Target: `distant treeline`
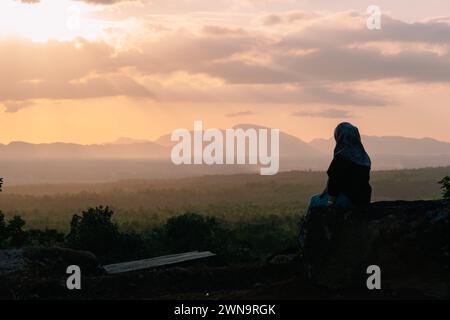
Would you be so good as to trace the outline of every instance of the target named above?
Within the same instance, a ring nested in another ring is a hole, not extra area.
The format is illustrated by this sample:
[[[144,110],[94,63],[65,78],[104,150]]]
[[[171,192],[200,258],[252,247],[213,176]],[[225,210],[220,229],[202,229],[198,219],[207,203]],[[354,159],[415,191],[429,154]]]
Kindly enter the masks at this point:
[[[303,214],[311,195],[323,191],[327,178],[325,172],[305,172],[293,171],[271,176],[260,176],[256,174],[207,176],[194,178],[163,180],[130,180],[113,183],[13,186],[8,186],[8,180],[0,197],[0,207],[10,217],[20,214],[27,222],[27,228],[45,229],[50,228],[65,232],[69,231],[69,224],[74,214],[90,207],[95,207],[101,204],[107,204],[115,211],[114,220],[123,230],[141,232],[162,225],[170,218],[184,212],[196,212],[217,218],[228,223],[245,223],[276,216],[296,220]],[[450,173],[450,167],[411,170],[381,171],[372,172],[373,200],[410,200],[439,198],[441,193],[438,181]]]

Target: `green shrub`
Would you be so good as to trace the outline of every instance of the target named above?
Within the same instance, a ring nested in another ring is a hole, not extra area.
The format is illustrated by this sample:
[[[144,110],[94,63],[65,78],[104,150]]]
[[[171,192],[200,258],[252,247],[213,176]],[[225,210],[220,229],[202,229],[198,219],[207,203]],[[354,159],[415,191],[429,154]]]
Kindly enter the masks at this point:
[[[165,233],[165,241],[170,251],[176,253],[198,250],[225,250],[227,244],[226,231],[220,224],[216,218],[203,216],[195,213],[187,213],[169,219],[164,227]]]
[[[70,231],[67,237],[67,244],[70,248],[84,250],[88,250],[99,256],[111,256],[115,248],[118,244],[120,236],[117,225],[111,221],[113,213],[109,208],[100,206],[83,211],[81,216],[75,214],[72,219],[70,226]]]
[[[442,193],[442,197],[445,199],[450,199],[450,178],[449,176],[445,176],[440,182],[439,180],[439,184],[441,184]]]
[[[6,243],[8,236],[7,228],[5,219],[5,215],[0,210],[0,248],[4,248],[6,247]]]
[[[30,233],[24,230],[24,227],[26,223],[24,219],[19,216],[15,216],[8,221],[6,221],[4,213],[0,211],[0,248],[19,247],[23,246],[28,245],[31,238]]]
[[[37,246],[42,246],[46,247],[59,246],[63,245],[65,241],[65,234],[54,229],[49,229],[47,228],[43,230],[34,229],[27,231],[27,238],[30,245]]]
[[[143,250],[143,243],[141,237],[134,233],[126,234],[120,233],[117,224],[112,221],[113,211],[106,207],[100,206],[83,211],[81,216],[77,215],[73,216],[70,227],[70,231],[66,239],[67,246],[74,249],[85,250],[91,251],[103,262],[118,261],[141,257]]]
[[[27,242],[27,234],[23,229],[26,223],[20,216],[15,216],[10,220],[9,221],[7,227],[7,231],[9,239],[9,246],[14,247],[19,247],[23,246],[28,243]]]

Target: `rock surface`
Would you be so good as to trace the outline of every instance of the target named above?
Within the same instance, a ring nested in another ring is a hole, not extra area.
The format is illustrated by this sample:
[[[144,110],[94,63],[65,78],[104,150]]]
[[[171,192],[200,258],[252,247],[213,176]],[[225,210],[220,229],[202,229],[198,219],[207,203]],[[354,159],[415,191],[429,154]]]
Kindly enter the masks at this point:
[[[450,298],[450,201],[443,201],[385,202],[373,203],[369,208],[350,211],[342,211],[326,208],[315,208],[304,220],[301,236],[303,261],[307,274],[314,283],[332,289],[355,288],[366,289],[367,269],[371,265],[378,265],[381,269],[382,288],[396,290],[415,290],[431,297],[440,298]]]
[[[68,266],[72,265],[76,265],[81,268],[83,275],[93,275],[101,273],[102,270],[96,258],[92,253],[85,251],[79,251],[57,247],[48,248],[34,247],[17,249],[0,250],[0,298],[9,299],[20,299],[39,298],[51,291],[56,295],[60,292],[67,291],[65,281],[68,276],[66,272]]]

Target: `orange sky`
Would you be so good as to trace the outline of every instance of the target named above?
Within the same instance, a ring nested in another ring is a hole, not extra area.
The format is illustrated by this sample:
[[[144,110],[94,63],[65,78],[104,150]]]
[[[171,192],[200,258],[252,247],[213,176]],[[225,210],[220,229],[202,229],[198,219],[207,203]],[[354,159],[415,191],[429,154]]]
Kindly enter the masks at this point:
[[[306,140],[318,137],[329,137],[338,122],[347,121],[355,123],[365,135],[398,135],[414,137],[430,137],[450,141],[448,122],[450,113],[450,3],[436,0],[422,1],[376,1],[382,10],[382,29],[370,31],[366,26],[366,9],[373,1],[353,0],[342,2],[319,0],[155,0],[151,1],[53,0],[30,1],[2,0],[0,4],[0,108],[1,144],[13,141],[99,143],[112,141],[120,137],[152,139],[182,127],[192,128],[194,120],[203,120],[205,126],[227,128],[239,123],[252,123],[278,128]]]

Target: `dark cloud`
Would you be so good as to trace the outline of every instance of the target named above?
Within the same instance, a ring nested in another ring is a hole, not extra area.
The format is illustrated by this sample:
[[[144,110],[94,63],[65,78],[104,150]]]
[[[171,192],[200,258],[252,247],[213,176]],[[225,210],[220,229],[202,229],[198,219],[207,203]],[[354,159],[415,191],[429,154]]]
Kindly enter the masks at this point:
[[[272,103],[321,103],[339,105],[358,105],[379,106],[386,105],[389,101],[384,97],[361,91],[351,90],[343,90],[337,91],[323,85],[309,85],[299,84],[302,77],[309,75],[291,69],[287,64],[283,67],[270,65],[254,65],[238,60],[226,61],[229,56],[241,53],[262,44],[256,38],[242,35],[233,41],[227,36],[221,38],[206,36],[198,39],[185,35],[173,39],[169,37],[156,43],[149,43],[138,51],[127,51],[117,54],[114,49],[104,43],[96,43],[79,39],[73,42],[61,42],[35,43],[23,40],[12,40],[0,42],[2,57],[0,61],[0,95],[2,100],[57,99],[75,99],[124,95],[142,97],[157,97],[163,100],[210,101],[219,101],[233,103],[245,102]],[[182,71],[192,74],[205,74],[209,76],[226,80],[228,84],[224,88],[204,90],[198,90],[189,86],[183,91],[168,88],[154,83],[144,86],[123,72],[123,68],[131,68],[143,75],[161,74]],[[291,84],[288,90],[278,85]]]
[[[279,15],[275,14],[271,14],[263,18],[263,24],[267,26],[271,26],[280,24],[284,21],[283,20]]]
[[[246,111],[242,111],[229,113],[225,115],[225,116],[230,118],[246,116],[257,114],[255,112],[248,110]]]
[[[248,33],[243,29],[241,28],[227,28],[219,26],[210,25],[208,26],[204,26],[202,30],[204,34],[215,35],[244,35]]]
[[[152,93],[129,76],[120,72],[119,68],[113,65],[112,57],[114,50],[104,43],[97,43],[80,40],[73,42],[65,42],[51,41],[47,43],[37,43],[25,40],[9,40],[0,41],[0,50],[2,54],[0,61],[0,100],[5,101],[39,99],[77,99],[113,96],[152,97]],[[18,109],[13,107],[9,109]]]
[[[287,70],[297,70],[298,75],[297,77],[298,81],[321,81],[326,78],[329,81],[346,81],[344,82],[356,81],[390,79],[397,78],[415,82],[450,82],[450,54],[440,55],[432,52],[408,51],[403,51],[397,54],[387,55],[373,49],[326,48],[304,56],[295,56],[285,55],[277,57],[277,63]]]
[[[296,104],[308,103],[335,106],[386,106],[393,102],[388,97],[359,89],[358,83],[390,79],[398,79],[411,82],[450,82],[450,53],[439,53],[406,47],[394,54],[386,54],[377,48],[351,47],[350,44],[378,41],[392,41],[398,44],[422,42],[448,47],[450,43],[450,26],[441,22],[406,23],[387,18],[381,31],[374,32],[363,29],[325,28],[316,26],[299,33],[295,31],[276,40],[259,33],[236,28],[225,28],[221,26],[205,26],[198,34],[180,30],[145,42],[137,49],[117,52],[114,48],[103,42],[92,42],[80,39],[69,42],[50,41],[46,43],[6,39],[0,40],[0,101],[25,101],[35,99],[76,99],[124,95],[135,97],[157,97],[162,100],[206,102]],[[224,86],[201,89],[186,84],[184,88],[172,88],[153,82],[143,84],[136,76],[157,78],[162,75],[169,75],[176,72],[182,72],[192,76],[199,75],[224,81]],[[283,21],[302,19],[301,13],[284,17]]]
[[[5,112],[12,113],[14,113],[22,109],[30,107],[36,104],[35,103],[34,101],[30,101],[24,100],[26,101],[5,101],[1,103],[5,108]]]
[[[121,96],[138,97],[144,97],[151,98],[155,96],[146,88],[139,84],[131,78],[118,74],[112,75],[108,75],[98,76],[77,82],[66,82],[45,80],[36,82],[11,83],[10,85],[4,85],[0,87],[0,95],[2,99],[9,100],[48,99],[81,99],[103,97]]]
[[[152,91],[156,93],[158,98],[163,101],[205,103],[250,104],[257,104],[261,107],[267,105],[279,105],[283,104],[296,105],[310,104],[344,106],[364,106],[371,107],[386,106],[392,102],[384,97],[374,94],[368,93],[363,90],[345,90],[337,91],[327,87],[313,86],[291,86],[287,88],[285,86],[276,84],[254,85],[250,84],[230,85],[209,88],[208,90],[198,89],[194,87],[184,86],[177,88],[169,88],[161,86],[156,83],[151,85]]]
[[[267,26],[274,26],[278,25],[296,23],[294,22],[309,20],[314,18],[318,16],[318,15],[314,13],[304,12],[291,12],[293,13],[281,14],[270,14],[262,18],[262,23]]]
[[[340,119],[353,117],[350,111],[338,109],[330,108],[331,109],[327,109],[319,111],[298,111],[293,113],[292,116],[301,117],[318,117],[323,118]]]
[[[365,26],[365,18],[354,13],[350,12],[341,19],[347,19],[351,21],[355,24],[359,23],[365,27],[361,28],[351,28],[338,26],[336,21],[324,21],[319,24],[314,24],[307,26],[300,32],[293,32],[282,39],[277,45],[281,48],[287,49],[294,48],[314,48],[341,47],[355,43],[378,42],[396,42],[400,44],[409,42],[412,43],[422,43],[442,45],[450,43],[450,24],[444,20],[432,20],[425,22],[421,22],[409,23],[395,19],[387,15],[383,15],[382,22],[382,29],[375,31],[368,30]]]
[[[392,99],[383,95],[373,93],[360,89],[348,89],[338,90],[324,86],[317,85],[315,86],[307,86],[304,90],[309,96],[311,102],[325,103],[344,106],[347,105],[382,107],[387,106],[393,103]],[[315,98],[320,96],[320,99]]]
[[[205,27],[202,34],[198,36],[178,32],[157,42],[144,45],[139,51],[122,54],[116,59],[118,63],[135,67],[143,73],[185,71],[193,73],[205,73],[213,77],[221,78],[231,84],[287,84],[308,83],[312,81],[327,82],[340,81],[345,82],[387,79],[400,79],[416,82],[450,82],[450,55],[421,50],[403,49],[399,53],[387,55],[377,48],[349,47],[353,44],[366,41],[392,41],[400,44],[422,42],[439,45],[450,45],[450,26],[442,23],[416,23],[410,24],[387,18],[381,32],[374,32],[364,29],[323,28],[307,30],[300,35],[295,33],[285,36],[279,42],[274,42],[260,34],[251,33],[238,29],[230,29],[211,26]],[[248,52],[266,55],[268,62],[254,61],[250,58],[246,58]],[[304,54],[296,54],[296,50],[310,50],[314,50]]]

